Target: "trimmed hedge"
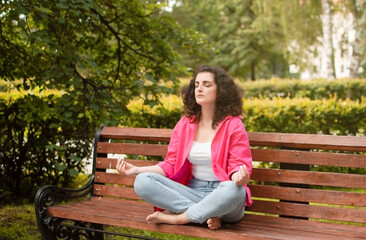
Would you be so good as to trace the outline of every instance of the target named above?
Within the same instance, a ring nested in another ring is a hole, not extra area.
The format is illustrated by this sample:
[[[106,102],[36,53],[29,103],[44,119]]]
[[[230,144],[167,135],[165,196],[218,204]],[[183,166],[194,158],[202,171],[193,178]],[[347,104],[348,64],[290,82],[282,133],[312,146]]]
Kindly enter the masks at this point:
[[[296,98],[303,97],[312,99],[335,98],[342,99],[361,100],[362,97],[366,97],[366,79],[337,79],[330,81],[323,79],[315,79],[310,81],[274,78],[270,80],[263,80],[239,82],[238,83],[243,90],[243,94],[245,98],[268,98],[283,97]]]
[[[334,98],[314,100],[307,98],[297,98],[291,99],[287,98],[259,99],[255,99],[245,100],[243,109],[244,111],[244,122],[248,131],[276,132],[299,133],[307,133],[318,134],[316,133],[343,135],[362,135],[365,133],[366,119],[366,97],[360,101],[342,100]]]
[[[262,99],[257,98],[249,99],[244,99],[243,110],[244,121],[247,131],[274,132],[301,133],[316,133],[346,135],[362,135],[365,133],[366,119],[366,98],[362,97],[360,101],[342,100],[334,97],[329,99],[312,100],[308,98],[284,98]],[[128,107],[132,113],[129,117],[123,119],[123,124],[127,126],[159,128],[173,128],[176,123],[183,114],[183,108],[181,99],[175,95],[161,98],[162,105],[157,105],[152,108],[148,106],[142,106],[142,100],[132,100]]]

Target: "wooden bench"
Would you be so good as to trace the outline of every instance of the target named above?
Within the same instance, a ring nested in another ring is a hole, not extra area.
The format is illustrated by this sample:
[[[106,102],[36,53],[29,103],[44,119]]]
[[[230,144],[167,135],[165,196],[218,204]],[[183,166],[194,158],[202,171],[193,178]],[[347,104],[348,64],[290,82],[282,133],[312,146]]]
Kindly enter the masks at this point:
[[[44,239],[77,239],[82,236],[86,239],[102,239],[108,228],[102,227],[109,225],[145,230],[214,239],[366,239],[366,177],[365,173],[366,163],[366,137],[250,132],[248,133],[253,157],[253,170],[250,186],[255,203],[246,210],[243,220],[235,224],[224,224],[221,229],[214,231],[204,225],[192,224],[183,225],[149,224],[145,221],[146,215],[153,213],[153,207],[138,198],[133,189],[134,178],[119,175],[115,170],[117,154],[124,154],[128,162],[141,166],[154,164],[164,158],[171,133],[171,129],[150,129],[105,127],[97,130],[94,149],[93,170],[90,181],[80,189],[63,189],[52,186],[44,186],[37,193],[35,199],[35,207],[38,225]],[[55,203],[64,198],[82,198],[82,200],[64,204]],[[342,173],[328,171],[334,169],[342,169]]]

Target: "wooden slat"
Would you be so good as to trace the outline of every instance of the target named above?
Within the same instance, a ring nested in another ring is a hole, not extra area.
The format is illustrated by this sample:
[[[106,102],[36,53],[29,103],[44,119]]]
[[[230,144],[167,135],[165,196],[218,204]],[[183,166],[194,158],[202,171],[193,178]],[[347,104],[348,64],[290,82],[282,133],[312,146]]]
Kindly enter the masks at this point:
[[[134,183],[135,176],[129,176],[123,175],[116,173],[97,172],[96,172],[95,175],[95,182],[100,183],[114,184],[125,185],[132,187]]]
[[[356,222],[361,223],[366,223],[366,210],[362,209],[356,209],[339,207],[335,207],[312,205],[302,204],[298,203],[278,202],[255,200],[252,206],[247,208],[248,212],[249,211],[264,213],[302,217],[333,220],[344,221]]]
[[[293,150],[286,150],[264,149],[253,149],[251,150],[254,161],[275,162],[285,163],[302,164],[315,165],[334,166],[345,167],[362,168],[366,168],[366,155],[354,154],[335,153],[319,152],[313,152]]]
[[[258,226],[257,231],[259,231],[264,228],[281,229],[287,231],[291,229],[297,230],[301,232],[300,234],[301,236],[306,235],[311,239],[324,239],[316,234],[324,233],[333,234],[333,239],[337,239],[340,236],[344,237],[348,239],[359,238],[364,238],[366,235],[366,228],[361,226],[348,225],[340,224],[334,224],[323,222],[311,221],[289,218],[282,218],[265,216],[246,214],[241,222],[231,225],[238,228],[244,229],[253,224],[254,225]],[[296,237],[292,239],[299,239]],[[224,226],[228,227],[227,225]]]
[[[139,144],[119,143],[98,142],[98,144],[97,149],[98,153],[104,153],[125,154],[144,155],[151,156],[165,156],[165,155],[167,151],[167,145],[149,144]]]
[[[283,133],[248,132],[248,136],[251,144],[254,146],[274,146],[288,148],[324,149],[331,150],[357,151],[366,152],[366,137],[346,136],[339,136],[316,134],[305,134]],[[172,131],[171,129],[138,128],[107,127],[104,127],[101,133],[101,137],[108,139],[122,139],[154,141],[162,141],[169,142]]]
[[[303,184],[316,185],[337,187],[352,188],[361,188],[366,189],[366,175],[350,174],[319,172],[304,171],[290,170],[274,169],[254,168],[251,177],[252,180],[256,180],[272,182],[291,183]]]
[[[249,185],[251,192],[253,197],[257,197],[274,199],[278,199],[290,201],[309,202],[329,204],[346,205],[351,206],[362,207],[366,207],[366,193],[360,193],[335,191],[315,189],[294,188],[288,187],[284,187],[261,185]]]
[[[96,160],[96,167],[102,169],[115,169],[116,167],[117,159],[115,158],[107,158],[97,157]],[[158,163],[158,161],[137,160],[127,159],[123,159],[127,162],[132,164],[136,166],[149,166],[154,165]]]
[[[312,152],[308,152],[292,150],[283,150],[261,149],[252,149],[253,161],[270,162],[290,163],[297,164],[306,164],[317,165],[332,166],[345,167],[362,168],[366,168],[366,155],[352,154],[334,153]],[[96,163],[98,168],[115,168],[116,160],[118,159],[112,158],[98,158]],[[126,161],[138,166],[144,166],[153,165],[158,163],[158,161],[154,161],[136,160],[126,159]]]
[[[248,132],[248,136],[250,141],[250,146],[258,146],[277,147],[297,149],[317,149],[332,150],[355,151],[366,152],[366,137],[346,136],[321,135],[319,134],[304,134],[282,133],[275,133],[253,132]]]
[[[165,129],[143,128],[133,128],[111,127],[104,127],[101,133],[101,137],[107,139],[118,139],[122,140],[126,139],[130,140],[153,141],[159,141],[168,142],[170,139],[172,131],[171,129]]]
[[[135,193],[133,188],[121,187],[110,185],[105,185],[95,184],[94,186],[93,193],[94,195],[99,196],[104,196],[125,198],[132,199],[140,199]]]

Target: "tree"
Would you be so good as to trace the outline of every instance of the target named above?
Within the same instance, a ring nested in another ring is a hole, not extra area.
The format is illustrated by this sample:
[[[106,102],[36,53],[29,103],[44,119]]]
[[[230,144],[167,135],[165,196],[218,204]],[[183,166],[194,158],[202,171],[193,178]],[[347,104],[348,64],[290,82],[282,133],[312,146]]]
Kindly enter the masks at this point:
[[[204,61],[221,66],[228,70],[231,75],[244,79],[249,78],[254,79],[260,77],[268,78],[273,75],[282,76],[287,76],[288,72],[288,66],[285,58],[281,39],[283,39],[278,11],[279,9],[273,1],[233,0],[222,0],[218,1],[208,0],[203,1],[178,1],[172,12],[172,17],[181,24],[185,26],[190,27],[206,35],[206,39],[213,48],[214,51],[209,51],[204,59],[201,58],[197,61]]]
[[[354,28],[356,32],[355,40],[351,43],[353,51],[352,50],[352,55],[350,69],[350,76],[355,79],[358,75],[360,66],[363,66],[364,69],[366,69],[366,40],[365,42],[366,36],[366,0],[350,0],[348,1],[342,2],[346,7],[348,13],[349,10],[352,14],[354,21]]]
[[[185,70],[179,65],[179,57],[172,49],[173,44],[194,52],[199,51],[203,44],[198,36],[191,31],[186,30],[174,23],[172,19],[162,15],[161,5],[137,0],[132,1],[104,0],[97,1],[87,0],[74,1],[68,0],[50,1],[6,1],[2,8],[1,27],[1,77],[6,80],[23,79],[23,86],[27,88],[37,86],[53,89],[58,89],[66,91],[68,95],[76,96],[81,92],[80,101],[84,106],[107,107],[111,110],[124,109],[126,102],[133,96],[139,95],[143,86],[143,96],[148,101],[148,97],[166,89],[162,86],[164,81],[176,82],[176,76]]]
[[[332,24],[331,5],[329,1],[327,0],[323,0],[321,1],[322,5],[322,11],[323,15],[322,17],[323,39],[323,48],[325,60],[325,77],[330,80],[335,78],[334,63],[333,53],[332,32]]]
[[[22,154],[13,146],[2,150],[0,171],[7,163],[11,172],[11,164],[18,163],[25,166],[16,166],[18,170],[23,168],[21,177],[27,179],[33,172],[26,169],[26,164],[35,164],[32,160],[40,158],[44,163],[58,159],[59,163],[54,162],[48,167],[66,174],[75,173],[72,169],[71,160],[87,156],[91,151],[77,157],[65,151],[65,147],[59,144],[66,144],[74,149],[88,148],[95,130],[100,124],[115,125],[120,124],[121,115],[128,114],[126,106],[132,97],[141,97],[146,104],[155,104],[162,93],[171,92],[177,85],[177,75],[185,73],[185,67],[180,64],[180,56],[172,47],[179,47],[196,54],[203,52],[206,43],[199,34],[183,28],[164,14],[163,5],[156,1],[128,0],[35,0],[31,1],[13,0],[1,0],[0,11],[0,78],[6,81],[15,88],[29,91],[31,101],[24,100],[16,103],[27,121],[18,123],[21,129],[2,129],[1,133],[9,133],[2,136],[1,146],[7,146],[7,142],[23,144]],[[49,149],[38,153],[30,145],[29,133],[35,133],[35,139],[50,135],[50,139],[43,139],[41,149]],[[33,94],[35,89],[45,92],[49,90],[58,90],[61,95],[56,99],[52,94],[44,99]],[[1,102],[2,108],[0,112],[1,120],[13,115],[5,103]],[[32,108],[32,114],[24,112],[25,106],[30,103],[41,102],[39,112]],[[38,114],[48,108],[52,113]],[[55,178],[59,175],[50,173],[48,177]],[[36,121],[32,121],[32,117],[36,117]],[[67,185],[68,180],[62,184]]]
[[[283,40],[284,51],[288,50],[285,56],[290,66],[292,64],[298,66],[300,72],[307,69],[313,69],[314,63],[308,59],[317,55],[316,48],[312,47],[319,44],[319,38],[322,34],[321,11],[321,2],[317,0],[294,1],[278,0],[276,4],[280,9],[279,13],[281,20],[281,25],[283,29],[284,41]]]
[[[355,47],[355,51],[359,54],[360,54],[360,65],[363,69],[363,75],[366,75],[366,0],[360,0],[358,1],[357,2],[357,7],[362,13],[358,19],[357,24],[357,29],[356,38],[360,40],[359,41]]]
[[[164,13],[173,18],[177,23],[186,28],[192,29],[196,32],[203,34],[203,37],[208,45],[204,54],[187,54],[187,52],[183,52],[180,48],[176,49],[183,57],[183,62],[192,70],[198,65],[205,63],[211,63],[211,59],[214,57],[217,52],[216,46],[210,37],[210,34],[216,25],[219,20],[220,16],[219,6],[221,5],[220,1],[212,0],[191,0],[187,1],[183,0],[177,0],[173,6],[172,11]]]

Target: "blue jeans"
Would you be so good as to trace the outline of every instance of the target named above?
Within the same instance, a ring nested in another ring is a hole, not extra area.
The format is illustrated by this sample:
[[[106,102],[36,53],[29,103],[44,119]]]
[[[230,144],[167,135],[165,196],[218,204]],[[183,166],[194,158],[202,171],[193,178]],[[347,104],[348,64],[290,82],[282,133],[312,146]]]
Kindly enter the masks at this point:
[[[136,176],[134,188],[137,195],[147,202],[155,206],[169,211],[175,213],[182,213],[186,212],[188,218],[191,222],[198,223],[203,223],[212,217],[219,217],[225,222],[234,222],[238,221],[244,216],[246,192],[242,186],[238,186],[232,181],[218,182],[220,181],[204,181],[192,178],[188,186],[183,185],[167,178],[159,174],[147,172]]]

